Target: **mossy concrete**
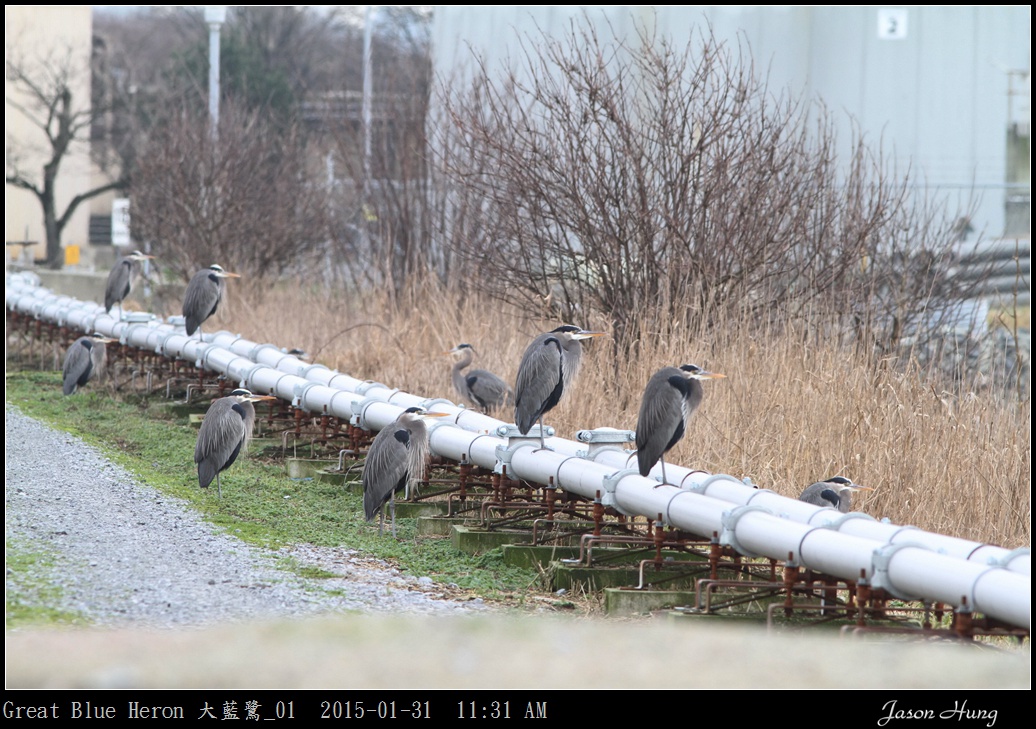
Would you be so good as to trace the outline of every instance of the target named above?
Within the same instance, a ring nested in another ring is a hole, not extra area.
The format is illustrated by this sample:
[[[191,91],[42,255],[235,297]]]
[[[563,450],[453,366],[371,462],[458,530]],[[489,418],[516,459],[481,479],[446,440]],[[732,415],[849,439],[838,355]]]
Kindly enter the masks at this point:
[[[634,589],[608,588],[604,590],[604,601],[606,613],[613,616],[624,615],[643,615],[658,610],[696,604],[696,596],[694,591]]]
[[[286,458],[285,465],[288,476],[295,479],[306,478],[317,478],[322,473],[329,471],[332,466],[336,468],[338,463],[322,459]]]
[[[530,539],[530,533],[526,531],[493,531],[461,525],[455,525],[452,530],[451,539],[455,549],[468,554],[480,554],[505,545],[525,542],[528,543]]]

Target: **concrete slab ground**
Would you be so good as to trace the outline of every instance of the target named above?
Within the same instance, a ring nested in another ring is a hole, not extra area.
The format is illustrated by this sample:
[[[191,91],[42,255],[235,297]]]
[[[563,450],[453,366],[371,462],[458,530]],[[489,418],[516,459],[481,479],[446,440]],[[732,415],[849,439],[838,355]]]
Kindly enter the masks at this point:
[[[7,688],[102,689],[290,688],[295,689],[744,689],[1029,689],[1031,676],[1029,646],[1004,651],[973,645],[865,640],[807,633],[767,634],[763,628],[717,624],[678,623],[652,618],[631,620],[524,615],[516,616],[436,617],[347,615],[283,623],[243,624],[191,631],[95,630],[16,631],[6,634]]]

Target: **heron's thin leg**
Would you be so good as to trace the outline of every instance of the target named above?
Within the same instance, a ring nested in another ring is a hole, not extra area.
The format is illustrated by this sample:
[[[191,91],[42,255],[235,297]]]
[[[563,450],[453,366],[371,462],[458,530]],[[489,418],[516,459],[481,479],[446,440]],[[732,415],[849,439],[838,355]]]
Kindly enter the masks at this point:
[[[665,471],[664,456],[660,456],[661,467],[662,473],[662,484],[666,484],[668,483]]]
[[[383,535],[384,515],[384,504],[379,509],[379,536]]]
[[[544,433],[543,426],[542,413],[539,419],[540,432],[539,433],[541,444],[541,449],[545,449]]]
[[[392,534],[394,539],[398,538],[396,531],[396,520],[395,509],[394,492],[390,499],[390,504],[392,528]]]

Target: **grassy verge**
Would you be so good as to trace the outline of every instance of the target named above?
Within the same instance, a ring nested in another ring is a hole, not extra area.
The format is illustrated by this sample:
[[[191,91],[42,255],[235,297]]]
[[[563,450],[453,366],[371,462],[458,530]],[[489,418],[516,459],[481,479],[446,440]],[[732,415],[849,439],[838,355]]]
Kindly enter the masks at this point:
[[[207,520],[251,545],[273,549],[289,544],[306,543],[324,547],[348,547],[392,563],[408,574],[424,576],[495,601],[519,605],[542,584],[538,573],[505,565],[496,553],[475,557],[455,552],[447,538],[417,537],[413,520],[399,520],[399,541],[378,535],[376,525],[364,522],[361,490],[315,480],[289,479],[278,444],[256,440],[248,455],[240,459],[223,475],[223,499],[217,497],[216,489],[199,490],[193,456],[198,431],[190,425],[185,409],[157,394],[151,396],[129,395],[112,398],[101,386],[92,386],[73,397],[62,397],[59,372],[8,371],[6,381],[6,399],[26,414],[82,438],[151,487],[186,501]],[[284,567],[306,577],[327,577],[331,574],[284,559]],[[204,412],[205,405],[197,405],[196,412]]]
[[[5,624],[7,629],[40,625],[76,625],[85,622],[81,615],[51,607],[58,602],[61,590],[56,572],[56,559],[53,554],[28,541],[8,538],[5,542],[6,587],[5,594]]]

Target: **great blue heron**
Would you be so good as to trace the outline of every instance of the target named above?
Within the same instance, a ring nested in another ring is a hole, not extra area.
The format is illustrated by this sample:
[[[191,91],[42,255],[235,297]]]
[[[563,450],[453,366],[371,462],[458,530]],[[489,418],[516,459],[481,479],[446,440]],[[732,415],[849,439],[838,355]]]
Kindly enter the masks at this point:
[[[724,378],[723,374],[708,372],[693,364],[685,364],[678,367],[666,367],[653,374],[644,391],[636,428],[636,441],[638,464],[641,475],[646,477],[657,462],[661,461],[662,482],[667,483],[664,465],[664,454],[674,447],[684,435],[687,421],[702,402],[704,391],[700,380]]]
[[[215,313],[225,291],[225,278],[240,278],[239,274],[227,272],[220,266],[215,264],[196,273],[188,284],[183,301],[183,314],[186,320],[186,332],[188,336],[192,335],[197,329],[201,338],[200,325]]]
[[[563,325],[549,332],[537,336],[525,351],[518,369],[515,390],[515,422],[521,434],[527,434],[535,422],[539,420],[541,448],[544,447],[542,416],[559,403],[564,393],[572,384],[578,372],[582,351],[580,340],[601,336],[603,332],[587,331],[572,325]]]
[[[798,500],[818,506],[834,508],[843,513],[848,513],[851,509],[851,495],[853,491],[862,490],[874,490],[870,487],[863,486],[853,483],[850,479],[840,476],[836,476],[820,482],[813,483],[804,490]]]
[[[483,369],[475,369],[463,372],[472,362],[474,351],[473,346],[464,342],[449,350],[448,354],[460,355],[460,359],[452,366],[452,380],[454,387],[460,396],[486,412],[492,412],[503,406],[514,407],[514,393],[510,386],[502,379],[493,373]]]
[[[418,483],[423,476],[429,450],[428,430],[422,418],[442,416],[446,413],[429,412],[420,407],[410,407],[395,420],[376,435],[366,457],[362,474],[364,511],[366,521],[372,521],[376,513],[380,515],[379,524],[379,535],[383,534],[385,502],[390,504],[393,537],[396,537],[394,494],[406,488],[406,498],[417,494]]]
[[[229,396],[217,399],[208,408],[199,431],[194,458],[198,471],[199,486],[206,489],[213,479],[217,480],[218,494],[221,499],[221,486],[219,474],[231,466],[242,451],[246,450],[252,435],[255,418],[254,402],[276,400],[274,396],[257,395],[245,388],[237,388]]]
[[[153,259],[155,257],[143,253],[138,250],[126,256],[120,258],[110,272],[106,283],[105,294],[105,310],[109,313],[115,304],[119,304],[120,320],[122,317],[122,302],[129,294],[132,288],[136,271],[136,262]]]
[[[103,372],[106,362],[106,344],[115,341],[99,333],[78,338],[68,349],[63,366],[63,394],[67,396],[72,394],[80,387],[84,386],[94,375]]]

